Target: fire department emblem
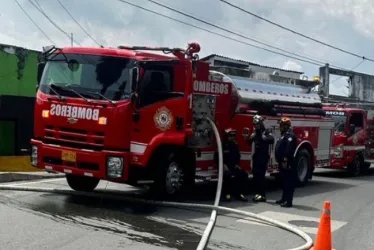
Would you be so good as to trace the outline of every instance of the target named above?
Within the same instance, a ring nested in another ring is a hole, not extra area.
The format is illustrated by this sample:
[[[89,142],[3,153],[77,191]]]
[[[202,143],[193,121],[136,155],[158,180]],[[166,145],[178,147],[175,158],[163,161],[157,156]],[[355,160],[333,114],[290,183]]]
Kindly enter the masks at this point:
[[[68,123],[73,124],[77,123],[78,121],[78,119],[71,117],[70,116],[67,120]]]
[[[156,127],[162,131],[168,130],[170,128],[173,121],[173,118],[171,113],[170,110],[165,107],[160,107],[156,112],[153,118],[154,118],[154,120]]]

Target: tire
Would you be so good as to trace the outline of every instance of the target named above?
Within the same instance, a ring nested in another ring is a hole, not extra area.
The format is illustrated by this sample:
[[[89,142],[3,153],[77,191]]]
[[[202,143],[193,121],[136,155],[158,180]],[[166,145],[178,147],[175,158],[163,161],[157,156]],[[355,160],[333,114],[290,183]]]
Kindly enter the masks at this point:
[[[360,154],[356,154],[351,164],[348,165],[348,171],[351,177],[356,177],[360,175],[364,172],[364,160],[362,156]]]
[[[157,154],[157,158],[152,166],[155,171],[155,178],[154,183],[151,187],[151,195],[158,199],[175,200],[179,200],[189,193],[194,186],[195,182],[195,176],[194,155],[183,151],[184,150],[168,152]]]
[[[66,175],[66,179],[70,188],[71,188],[76,191],[91,192],[96,188],[100,181],[100,179],[95,178],[91,177],[74,175]]]
[[[311,171],[311,158],[309,152],[305,149],[301,149],[297,154],[295,160],[297,174],[296,177],[297,178],[296,182],[298,186],[305,186],[308,182],[310,178]]]

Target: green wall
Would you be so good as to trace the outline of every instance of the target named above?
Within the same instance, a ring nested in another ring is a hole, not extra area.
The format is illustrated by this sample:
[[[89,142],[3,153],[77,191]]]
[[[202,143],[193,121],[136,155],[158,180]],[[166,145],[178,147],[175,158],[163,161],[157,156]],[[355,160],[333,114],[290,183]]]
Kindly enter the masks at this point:
[[[12,121],[0,121],[0,156],[7,156],[14,155],[15,153],[15,123]]]
[[[4,45],[0,44],[0,95],[27,96],[34,97],[36,92],[37,59],[40,52],[35,51],[9,45]]]
[[[33,109],[35,100],[36,90],[37,60],[40,52],[9,45],[0,44],[0,156],[6,156],[30,154],[30,142],[33,132]]]

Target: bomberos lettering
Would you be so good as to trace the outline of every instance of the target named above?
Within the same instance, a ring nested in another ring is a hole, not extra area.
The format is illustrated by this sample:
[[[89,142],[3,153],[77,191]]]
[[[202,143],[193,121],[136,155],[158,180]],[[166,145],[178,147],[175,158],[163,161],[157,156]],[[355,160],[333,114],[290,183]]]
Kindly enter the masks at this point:
[[[345,114],[345,112],[339,111],[326,111],[324,112],[328,115],[340,116],[344,116]]]
[[[193,86],[193,90],[196,92],[200,92],[212,94],[228,94],[229,92],[229,84],[227,83],[219,83],[215,82],[201,81],[195,80]]]
[[[76,118],[80,119],[93,120],[97,121],[99,118],[99,109],[96,109],[81,107],[72,106],[68,105],[52,104],[50,107],[50,115],[57,116],[67,117]]]

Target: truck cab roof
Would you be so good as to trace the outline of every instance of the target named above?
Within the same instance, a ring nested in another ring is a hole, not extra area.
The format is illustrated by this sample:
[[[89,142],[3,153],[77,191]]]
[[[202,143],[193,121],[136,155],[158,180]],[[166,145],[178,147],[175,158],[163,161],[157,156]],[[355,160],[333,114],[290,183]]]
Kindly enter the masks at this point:
[[[357,108],[338,107],[334,106],[323,106],[323,109],[326,110],[341,111],[351,112],[355,112],[359,111],[360,112],[364,110]]]

